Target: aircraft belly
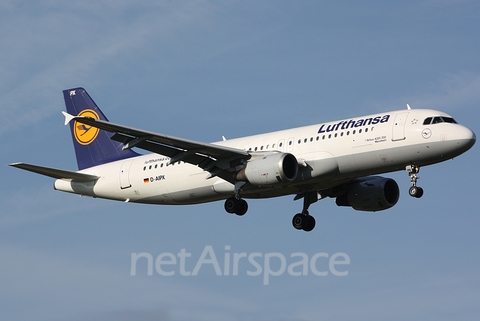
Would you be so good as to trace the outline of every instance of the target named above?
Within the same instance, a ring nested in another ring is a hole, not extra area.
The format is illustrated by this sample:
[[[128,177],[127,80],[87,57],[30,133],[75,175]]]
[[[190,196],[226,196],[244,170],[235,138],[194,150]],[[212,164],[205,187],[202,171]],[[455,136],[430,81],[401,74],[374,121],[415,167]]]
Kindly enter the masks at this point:
[[[456,148],[460,143],[456,141],[435,141],[437,142],[419,143],[421,144],[398,146],[376,150],[369,147],[362,147],[364,150],[359,153],[360,147],[353,156],[355,162],[355,166],[351,165],[352,161],[352,155],[337,156],[337,160],[340,166],[340,174],[334,178],[339,179],[347,177],[354,177],[372,175],[400,170],[404,170],[406,166],[413,163],[422,166],[438,163],[456,156],[462,152]],[[350,164],[350,166],[342,166],[342,164]]]

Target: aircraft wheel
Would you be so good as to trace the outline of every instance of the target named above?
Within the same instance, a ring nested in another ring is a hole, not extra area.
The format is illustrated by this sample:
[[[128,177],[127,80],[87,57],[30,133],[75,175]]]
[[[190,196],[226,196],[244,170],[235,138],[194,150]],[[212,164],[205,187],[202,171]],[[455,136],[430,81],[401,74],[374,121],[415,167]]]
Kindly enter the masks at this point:
[[[248,204],[245,200],[241,199],[239,199],[236,204],[235,213],[236,214],[240,216],[244,215],[247,212],[248,208]]]
[[[409,188],[409,195],[413,197],[419,198],[423,196],[423,189],[421,187],[413,186]]]
[[[306,215],[305,220],[303,224],[303,230],[307,232],[308,232],[314,229],[316,223],[314,217],[310,215]]]
[[[419,187],[417,187],[417,195],[414,197],[418,198],[422,197],[424,193],[423,188]]]
[[[299,230],[303,229],[303,225],[305,220],[306,215],[305,215],[301,213],[297,213],[293,218],[292,223],[294,228]]]
[[[235,197],[229,197],[225,202],[225,206],[224,204],[225,209],[227,212],[232,214],[235,213],[236,205],[238,201],[237,200]]]
[[[415,186],[411,186],[409,189],[409,195],[413,197],[415,197],[418,191],[418,188]]]

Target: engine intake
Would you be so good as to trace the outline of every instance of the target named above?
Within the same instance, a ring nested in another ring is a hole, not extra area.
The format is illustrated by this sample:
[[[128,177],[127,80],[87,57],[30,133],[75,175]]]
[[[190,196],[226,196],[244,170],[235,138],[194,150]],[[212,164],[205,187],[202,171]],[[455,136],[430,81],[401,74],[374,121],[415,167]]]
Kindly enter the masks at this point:
[[[294,155],[287,153],[271,153],[250,159],[247,164],[237,175],[237,180],[243,181],[247,181],[254,185],[261,186],[268,186],[289,183],[296,179],[298,172],[298,162]]]
[[[346,194],[337,197],[336,202],[337,206],[349,206],[360,211],[381,211],[393,207],[397,202],[399,198],[399,189],[395,180],[387,178],[377,177],[367,180],[358,182],[352,185]]]

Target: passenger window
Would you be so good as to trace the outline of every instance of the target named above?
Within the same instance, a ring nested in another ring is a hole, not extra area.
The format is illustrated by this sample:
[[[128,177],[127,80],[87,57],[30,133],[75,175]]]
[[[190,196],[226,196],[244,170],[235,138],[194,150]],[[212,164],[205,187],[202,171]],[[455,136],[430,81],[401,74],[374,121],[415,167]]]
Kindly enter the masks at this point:
[[[424,120],[423,125],[429,125],[431,123],[432,119],[432,117],[429,117]]]

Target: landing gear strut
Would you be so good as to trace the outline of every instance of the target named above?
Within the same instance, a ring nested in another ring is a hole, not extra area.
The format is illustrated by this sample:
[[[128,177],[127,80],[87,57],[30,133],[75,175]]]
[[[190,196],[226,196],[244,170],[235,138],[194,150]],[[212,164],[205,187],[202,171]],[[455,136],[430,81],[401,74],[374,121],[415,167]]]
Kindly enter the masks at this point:
[[[308,192],[303,195],[304,201],[303,209],[301,213],[296,214],[293,218],[292,223],[294,227],[299,230],[310,231],[315,227],[315,220],[313,216],[309,215],[308,208],[310,205],[318,200],[317,192]]]
[[[410,166],[406,166],[406,170],[410,178],[412,185],[409,189],[409,195],[413,197],[419,198],[423,196],[423,192],[424,193],[422,188],[417,186],[417,181],[419,178],[417,175],[419,171],[419,166],[415,165],[408,165]]]
[[[240,198],[240,191],[242,187],[246,184],[246,182],[240,181],[235,183],[234,196],[233,196],[229,198],[225,201],[225,210],[229,213],[233,214],[234,213],[240,216],[244,215],[247,212],[248,208],[248,203],[244,200]]]

